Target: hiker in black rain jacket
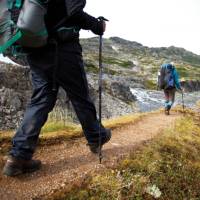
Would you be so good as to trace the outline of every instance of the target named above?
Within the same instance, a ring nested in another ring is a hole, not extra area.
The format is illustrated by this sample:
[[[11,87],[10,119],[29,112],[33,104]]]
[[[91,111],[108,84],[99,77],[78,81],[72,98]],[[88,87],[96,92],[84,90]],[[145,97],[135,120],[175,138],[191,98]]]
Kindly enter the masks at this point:
[[[45,47],[34,49],[25,49],[29,52],[27,59],[31,70],[33,90],[31,100],[26,109],[22,123],[12,140],[12,147],[10,151],[8,159],[3,170],[4,175],[13,176],[26,172],[31,172],[39,169],[41,165],[41,161],[31,159],[36,148],[39,134],[48,117],[48,113],[52,110],[56,102],[58,90],[60,86],[65,90],[74,108],[80,122],[90,150],[94,153],[98,153],[99,146],[99,125],[95,107],[89,96],[88,85],[82,59],[82,50],[79,41],[79,29],[87,29],[98,35],[102,35],[105,30],[105,22],[97,19],[89,15],[82,10],[78,12],[57,27],[56,27],[66,14],[65,0],[58,0],[56,1],[50,1],[46,17],[46,24],[49,34],[49,42]],[[102,145],[109,141],[111,137],[111,133],[110,130],[106,129],[101,125],[101,141]]]

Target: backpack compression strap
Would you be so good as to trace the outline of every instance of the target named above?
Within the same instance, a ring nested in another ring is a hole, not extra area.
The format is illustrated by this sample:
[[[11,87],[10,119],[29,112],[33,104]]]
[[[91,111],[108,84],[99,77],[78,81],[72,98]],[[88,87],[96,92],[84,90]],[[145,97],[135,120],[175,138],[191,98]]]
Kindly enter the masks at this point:
[[[6,49],[12,45],[18,40],[21,38],[22,34],[20,31],[16,31],[18,32],[13,36],[12,35],[11,39],[7,40],[5,44],[0,46],[0,53],[3,53]]]

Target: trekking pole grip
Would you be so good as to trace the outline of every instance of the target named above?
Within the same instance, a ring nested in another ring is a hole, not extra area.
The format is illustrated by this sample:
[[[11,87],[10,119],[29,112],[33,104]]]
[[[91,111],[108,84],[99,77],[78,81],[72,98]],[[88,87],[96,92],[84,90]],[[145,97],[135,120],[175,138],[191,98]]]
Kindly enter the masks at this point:
[[[104,34],[106,27],[105,29],[106,26],[105,21],[110,21],[102,16],[101,16],[97,18],[101,23],[102,21],[103,31],[101,35],[100,33],[100,37]]]

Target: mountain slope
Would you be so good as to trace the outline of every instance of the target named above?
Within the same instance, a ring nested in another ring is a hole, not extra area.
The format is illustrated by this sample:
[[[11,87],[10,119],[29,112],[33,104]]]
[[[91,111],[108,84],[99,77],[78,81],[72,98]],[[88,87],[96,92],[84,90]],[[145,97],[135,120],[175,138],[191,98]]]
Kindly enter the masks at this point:
[[[182,48],[173,47],[151,48],[144,46],[139,43],[126,40],[116,37],[112,37],[108,39],[103,39],[103,95],[102,107],[103,113],[103,118],[109,118],[139,111],[137,103],[137,96],[131,92],[131,88],[156,89],[157,72],[161,64],[166,61],[174,61],[180,75],[181,79],[191,80],[181,85],[189,91],[198,90],[200,89],[200,56],[194,54]],[[17,127],[21,120],[25,108],[31,94],[31,85],[29,81],[29,69],[22,67],[9,64],[0,63],[0,114],[0,129],[13,129]],[[99,57],[99,37],[94,37],[96,38],[80,39],[83,47],[83,57],[87,74],[91,96],[97,108],[98,108],[98,75],[99,65],[98,61]],[[56,121],[65,120],[78,121],[69,102],[66,109],[66,97],[65,92],[61,90],[59,93],[59,99],[52,115],[55,121],[55,115],[56,117]]]
[[[126,40],[116,37],[112,37],[108,39],[104,39],[103,47],[103,51],[105,68],[105,72],[109,72],[112,74],[119,75],[123,71],[124,76],[128,74],[134,76],[144,77],[146,80],[150,80],[155,82],[159,66],[164,62],[168,62],[173,61],[177,67],[181,77],[188,80],[194,79],[193,80],[199,79],[200,75],[200,56],[193,53],[182,48],[175,47],[173,46],[169,47],[153,48],[146,47],[139,43]],[[93,38],[87,39],[82,39],[81,41],[83,45],[84,54],[86,58],[86,62],[90,66],[92,62],[95,66],[97,65],[98,51],[98,38],[97,37]]]

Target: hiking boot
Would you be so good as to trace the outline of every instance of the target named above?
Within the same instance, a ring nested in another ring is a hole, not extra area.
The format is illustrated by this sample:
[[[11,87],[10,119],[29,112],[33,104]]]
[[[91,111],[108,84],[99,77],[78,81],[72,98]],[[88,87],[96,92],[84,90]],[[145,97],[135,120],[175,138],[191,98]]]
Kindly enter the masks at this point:
[[[110,129],[106,129],[106,133],[105,137],[103,137],[101,141],[101,145],[99,147],[99,142],[95,143],[89,143],[86,145],[88,145],[91,152],[95,154],[99,153],[100,150],[104,144],[108,142],[111,138],[111,130]]]
[[[3,169],[3,174],[9,176],[15,176],[20,174],[33,172],[40,169],[41,165],[41,161],[39,160],[28,160],[20,159],[10,156],[7,160],[7,161]]]
[[[170,114],[171,105],[167,105],[165,108],[165,114],[168,115]]]
[[[168,115],[170,114],[168,109],[166,107],[165,112],[165,114]]]

